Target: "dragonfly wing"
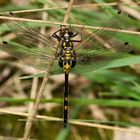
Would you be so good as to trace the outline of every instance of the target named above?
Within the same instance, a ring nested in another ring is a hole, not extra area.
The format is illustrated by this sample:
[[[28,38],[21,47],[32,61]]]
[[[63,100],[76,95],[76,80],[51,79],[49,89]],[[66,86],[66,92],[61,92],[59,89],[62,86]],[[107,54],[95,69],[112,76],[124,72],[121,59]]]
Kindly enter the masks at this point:
[[[101,24],[98,25],[101,27],[93,31],[85,29],[83,31],[83,38],[85,38],[76,48],[76,50],[84,49],[86,47],[91,47],[93,46],[95,50],[95,47],[110,48],[113,44],[114,46],[114,38],[115,40],[117,36],[117,32],[112,31],[109,29],[123,29],[123,24],[119,21],[123,21],[121,20],[126,16],[120,11],[118,11],[116,15],[115,15],[111,18],[107,20]]]
[[[125,15],[119,11],[116,15],[109,20],[105,21],[104,23],[100,25],[101,27],[93,32],[89,31],[90,30],[85,30],[85,32],[83,32],[83,38],[85,38],[85,40],[84,40],[75,48],[77,57],[77,64],[73,71],[79,73],[91,71],[93,71],[97,69],[102,68],[111,61],[125,56],[128,52],[132,50],[132,48],[129,44],[128,42],[122,42],[117,39],[117,32],[110,31],[109,29],[114,28],[120,29],[124,28],[122,26],[121,19],[123,19]]]
[[[109,49],[101,48],[103,49],[94,50],[88,49],[83,51],[77,52],[77,64],[75,68],[73,70],[74,72],[79,73],[87,72],[96,70],[102,68],[108,64],[110,62],[117,59],[124,57],[128,55],[128,51],[129,53],[132,49],[132,47],[127,43],[129,42],[124,42],[126,43],[120,44]]]
[[[51,38],[39,32],[39,30],[33,28],[28,24],[25,22],[21,21],[21,18],[20,18],[16,15],[15,14],[10,12],[8,15],[3,15],[6,16],[15,18],[19,18],[19,20],[17,21],[5,19],[3,20],[12,32],[15,33],[17,39],[16,41],[21,44],[23,44],[27,46],[32,47],[32,46],[35,47],[35,46],[38,47],[40,43],[42,46],[40,47],[50,47],[54,49],[55,49],[55,46],[57,42],[56,42]]]
[[[38,69],[45,70],[47,69],[48,64],[51,60],[55,60],[54,52],[56,52],[57,51],[55,47],[56,43],[55,45],[56,42],[52,41],[50,38],[45,35],[40,33],[40,32],[33,28],[28,24],[24,22],[19,18],[19,20],[18,21],[10,20],[6,19],[4,20],[7,25],[12,32],[16,35],[16,38],[14,40],[15,42],[10,41],[8,42],[4,41],[0,43],[0,49],[1,49],[12,55],[29,65],[34,67]],[[5,16],[17,18],[17,17],[15,14],[11,13],[8,15]]]
[[[60,74],[64,73],[64,69],[63,68],[59,66],[57,59],[53,65],[51,72],[51,74]]]
[[[0,43],[0,50],[1,48],[4,52],[5,51],[10,54],[24,62],[29,65],[41,70],[47,70],[47,68],[49,61],[51,61],[55,59],[56,58],[50,55],[48,55],[49,50],[50,52],[49,48],[30,48],[26,46],[13,42],[8,42],[4,41]]]

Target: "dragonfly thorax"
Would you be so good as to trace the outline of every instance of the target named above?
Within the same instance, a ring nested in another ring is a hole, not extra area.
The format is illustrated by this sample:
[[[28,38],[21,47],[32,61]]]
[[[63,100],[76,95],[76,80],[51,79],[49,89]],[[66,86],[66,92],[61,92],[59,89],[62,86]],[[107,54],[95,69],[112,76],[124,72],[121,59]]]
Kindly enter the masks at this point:
[[[64,68],[65,73],[66,72],[69,72],[71,68],[73,68],[76,64],[76,57],[75,52],[73,48],[73,43],[70,41],[66,42],[68,41],[62,41],[61,49],[58,56],[59,56],[59,66]]]
[[[66,35],[65,33],[62,39],[64,40],[62,41],[69,42],[70,40],[70,36],[67,32]]]
[[[73,35],[73,33],[70,29],[66,28],[62,30],[61,33],[61,39],[64,41],[69,42],[71,39]]]
[[[62,45],[61,46],[62,50],[64,50],[68,51],[73,50],[73,44],[70,40],[68,41],[64,41],[66,40],[62,41]]]

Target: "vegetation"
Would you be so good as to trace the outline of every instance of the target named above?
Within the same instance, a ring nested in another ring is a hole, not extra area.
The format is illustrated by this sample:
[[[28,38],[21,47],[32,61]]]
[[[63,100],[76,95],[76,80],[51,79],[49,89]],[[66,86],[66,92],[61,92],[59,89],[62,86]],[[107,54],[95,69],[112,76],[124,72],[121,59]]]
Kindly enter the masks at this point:
[[[47,84],[43,91],[43,95],[40,101],[40,105],[38,109],[38,116],[33,121],[33,125],[29,134],[31,139],[47,140],[83,140],[116,140],[120,136],[126,139],[128,139],[126,135],[128,133],[135,139],[140,136],[139,110],[140,106],[140,64],[139,66],[140,58],[140,38],[139,40],[140,15],[139,0],[134,2],[131,0],[127,4],[125,0],[114,1],[100,0],[84,0],[81,2],[80,0],[76,0],[72,7],[67,23],[64,22],[64,17],[66,17],[68,1],[64,1],[38,0],[30,2],[26,0],[18,1],[10,1],[6,0],[0,2],[0,10],[1,14],[12,11],[21,17],[25,17],[31,21],[27,23],[33,28],[39,29],[39,31],[44,33],[48,36],[50,36],[63,25],[67,25],[75,29],[80,31],[84,24],[83,34],[83,38],[85,38],[92,32],[96,31],[96,27],[108,26],[110,19],[113,19],[114,25],[110,27],[117,29],[113,31],[106,30],[102,37],[104,40],[110,38],[110,43],[114,46],[119,42],[129,42],[129,46],[133,48],[127,56],[115,60],[113,56],[122,54],[109,54],[112,60],[94,70],[89,69],[95,66],[95,64],[90,64],[85,66],[85,70],[76,64],[75,73],[70,74],[69,84],[70,95],[69,99],[70,103],[69,112],[69,125],[68,129],[62,129],[63,105],[63,97],[64,79],[63,70],[58,66],[54,66],[47,80]],[[14,140],[25,137],[27,131],[26,122],[29,118],[27,113],[31,114],[34,108],[34,103],[38,97],[39,90],[42,85],[42,81],[46,74],[44,71],[40,71],[24,64],[14,57],[0,50],[0,124],[0,138],[4,140]],[[1,16],[0,17],[0,42],[4,40],[14,42],[18,40],[13,33],[5,24]],[[119,10],[123,11],[123,16],[117,17],[115,13]],[[90,43],[95,45],[95,43],[93,39]],[[37,48],[32,48],[33,53]],[[106,34],[107,38],[103,38]],[[88,53],[83,51],[83,54]],[[121,131],[124,132],[122,135]]]

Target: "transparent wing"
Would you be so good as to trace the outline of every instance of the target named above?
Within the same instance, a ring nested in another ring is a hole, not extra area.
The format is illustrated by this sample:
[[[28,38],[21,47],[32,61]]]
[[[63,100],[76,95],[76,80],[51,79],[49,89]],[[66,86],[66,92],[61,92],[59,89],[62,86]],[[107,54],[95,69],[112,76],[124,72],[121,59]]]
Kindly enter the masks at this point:
[[[117,59],[128,56],[128,51],[129,53],[132,49],[132,47],[127,43],[129,42],[126,42],[122,44],[118,44],[118,45],[113,47],[109,49],[105,49],[91,50],[89,52],[89,48],[88,50],[84,50],[82,53],[82,51],[77,53],[77,63],[76,67],[71,71],[73,71],[77,73],[80,73],[92,71],[102,68],[108,64],[110,62]]]
[[[64,73],[64,69],[63,68],[59,66],[57,59],[53,65],[51,72],[51,74],[60,74]]]
[[[99,24],[100,29],[99,27],[98,29],[93,31],[85,29],[83,29],[83,31],[82,35],[84,39],[83,40],[80,44],[76,46],[76,50],[84,49],[85,47],[88,48],[86,47],[91,47],[93,46],[95,49],[95,46],[100,46],[105,48],[109,48],[113,45],[114,45],[113,39],[116,38],[117,34],[117,32],[110,31],[110,29],[123,29],[123,24],[121,22],[124,17],[126,17],[126,15],[120,11],[118,11],[113,17],[104,22]],[[94,44],[94,47],[93,45],[90,44]]]
[[[58,42],[55,42],[52,38],[45,35],[39,32],[39,30],[35,29],[30,26],[25,22],[21,21],[21,18],[20,18],[16,15],[15,14],[10,12],[8,15],[4,15],[6,16],[15,18],[19,18],[19,20],[17,21],[5,19],[4,21],[9,28],[13,33],[15,33],[17,39],[16,41],[21,44],[23,44],[30,47],[38,47],[40,43],[42,46],[43,47],[50,47],[55,49],[55,44]]]
[[[39,69],[43,70],[47,70],[47,68],[49,61],[51,61],[55,59],[56,58],[50,55],[48,55],[49,50],[50,52],[49,48],[44,48],[46,49],[40,48],[41,49],[37,48],[30,48],[14,42],[8,42],[4,41],[0,43],[0,50],[1,48],[4,52],[5,51],[10,54],[19,59],[27,64],[36,68]]]
[[[19,59],[29,65],[34,67],[38,69],[45,70],[47,69],[48,64],[50,60],[54,60],[56,58],[53,55],[56,50],[54,41],[50,40],[50,38],[40,33],[36,30],[31,27],[26,23],[22,22],[19,18],[19,21],[11,21],[5,20],[6,23],[12,32],[15,33],[16,37],[15,42],[8,42],[4,41],[0,43],[0,49],[4,50],[5,51]],[[14,14],[10,13],[11,14],[7,16],[17,17]],[[39,47],[40,43],[42,47]]]
[[[127,41],[126,39],[126,42],[121,42],[117,40],[117,37],[118,33],[116,32],[109,31],[109,28],[121,29],[123,28],[121,23],[121,19],[126,15],[122,15],[120,11],[119,11],[117,15],[112,18],[108,21],[104,22],[102,27],[89,34],[89,31],[87,31],[83,32],[83,38],[87,38],[81,42],[77,47],[75,47],[77,58],[77,64],[73,71],[79,73],[91,71],[104,67],[106,64],[113,60],[121,58],[126,56],[128,52],[132,50],[132,48]]]

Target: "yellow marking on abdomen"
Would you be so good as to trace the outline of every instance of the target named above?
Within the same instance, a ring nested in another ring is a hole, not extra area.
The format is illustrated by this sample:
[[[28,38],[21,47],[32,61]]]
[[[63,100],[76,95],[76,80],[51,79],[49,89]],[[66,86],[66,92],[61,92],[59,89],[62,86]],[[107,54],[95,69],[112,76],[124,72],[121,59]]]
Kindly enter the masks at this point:
[[[69,60],[71,59],[71,54],[66,54],[66,59]]]
[[[66,42],[63,42],[63,46],[66,47]]]
[[[70,67],[69,63],[68,65],[67,63],[65,66],[64,64],[64,69],[69,69]]]
[[[68,106],[64,106],[64,110],[68,110]]]
[[[67,73],[69,73],[70,69],[70,65],[69,64],[65,64],[64,67],[64,71]]]
[[[65,101],[68,101],[68,97],[65,97]]]

